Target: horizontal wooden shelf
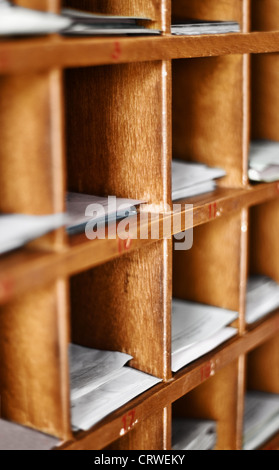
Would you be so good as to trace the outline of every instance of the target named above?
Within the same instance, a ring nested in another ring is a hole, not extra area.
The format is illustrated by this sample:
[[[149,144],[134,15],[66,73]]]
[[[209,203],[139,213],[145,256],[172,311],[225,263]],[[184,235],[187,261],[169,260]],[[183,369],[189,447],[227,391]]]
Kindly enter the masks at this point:
[[[279,332],[279,313],[277,310],[272,316],[254,330],[249,332],[230,341],[179,372],[169,382],[157,385],[152,389],[143,394],[112,414],[88,432],[83,432],[77,433],[74,441],[63,444],[60,449],[80,450],[91,449],[99,450],[104,448],[130,431],[138,424],[146,419],[153,413],[165,407],[174,402],[213,376],[220,370],[235,360],[241,355],[249,352],[267,341]],[[125,418],[133,410],[134,420],[129,429],[124,429],[123,425]]]
[[[65,246],[63,250],[50,252],[41,250],[31,245],[13,253],[0,257],[0,304],[4,304],[13,298],[29,290],[42,286],[59,278],[70,276],[100,265],[134,250],[138,249],[157,240],[151,239],[152,220],[148,222],[149,239],[140,239],[139,229],[140,231],[139,218],[133,217],[136,228],[136,238],[125,241],[120,239],[88,240],[84,234],[74,236],[69,239],[69,245]],[[262,184],[246,189],[239,189],[219,188],[214,192],[185,200],[177,201],[176,204],[181,204],[181,209],[173,213],[168,213],[160,218],[160,225],[159,238],[168,237],[196,226],[210,222],[245,207],[256,205],[275,198],[279,196],[278,183]],[[183,216],[192,211],[188,204],[193,204],[193,224],[189,224],[189,218]],[[171,219],[169,231],[162,232],[166,219]]]
[[[206,57],[233,54],[262,53],[279,52],[279,32],[274,32],[258,32],[216,35],[209,35],[181,37],[168,35],[157,37],[124,37],[64,38],[56,35],[46,37],[17,40],[0,41],[0,74],[9,74],[60,68],[81,67],[119,63],[152,61],[199,57]]]

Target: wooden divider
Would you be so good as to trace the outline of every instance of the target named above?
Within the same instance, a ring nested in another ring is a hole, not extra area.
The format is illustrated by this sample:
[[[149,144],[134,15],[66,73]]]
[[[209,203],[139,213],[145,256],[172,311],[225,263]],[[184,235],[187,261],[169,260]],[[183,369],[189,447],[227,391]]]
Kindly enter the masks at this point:
[[[68,354],[68,343],[69,339],[67,310],[68,302],[67,281],[58,279],[55,283],[18,298],[13,302],[1,308],[0,317],[1,343],[0,389],[1,399],[1,416],[65,439],[70,437]],[[46,73],[12,76],[0,76],[0,210],[5,213],[25,213],[33,215],[40,215],[63,212],[65,208],[65,176],[64,157],[63,96],[61,72],[56,69]],[[36,241],[34,244],[42,248],[60,249],[66,240],[62,229]],[[55,7],[54,2],[35,2],[38,8]],[[35,7],[34,2],[25,1],[19,4],[28,7]]]
[[[169,62],[150,62],[71,70],[67,70],[65,75],[66,97],[68,188],[75,191],[104,196],[115,195],[119,197],[135,198],[154,204],[163,211],[171,201],[171,160],[170,131],[171,67]],[[171,257],[171,240],[163,240],[119,259],[74,277],[71,282],[72,341],[90,347],[118,350],[131,354],[134,358],[131,365],[143,371],[160,377],[166,380],[171,377],[170,364]],[[85,2],[81,6],[90,10],[128,15],[132,14],[156,18],[156,25],[163,28],[162,11],[155,2],[141,1],[137,2]],[[154,427],[145,427],[145,438],[141,429],[135,431],[128,446],[147,446],[149,440],[155,448],[163,448],[162,434],[159,430],[152,438]],[[155,419],[158,430],[166,428],[163,414]],[[75,6],[77,2],[66,2],[71,6]]]

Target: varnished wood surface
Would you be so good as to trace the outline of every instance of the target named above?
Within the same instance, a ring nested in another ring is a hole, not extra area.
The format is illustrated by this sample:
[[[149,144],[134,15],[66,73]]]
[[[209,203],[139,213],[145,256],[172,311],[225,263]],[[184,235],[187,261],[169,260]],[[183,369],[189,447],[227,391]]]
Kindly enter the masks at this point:
[[[151,226],[149,221],[149,239],[145,240],[138,238],[125,243],[118,238],[114,240],[98,240],[90,241],[83,234],[71,238],[69,246],[55,252],[43,251],[33,247],[26,247],[18,251],[1,257],[0,266],[0,303],[2,304],[29,290],[43,285],[60,277],[70,276],[107,262],[128,252],[136,250],[155,241],[150,239]],[[170,232],[165,234],[170,236],[186,229],[208,223],[246,207],[276,198],[278,194],[278,185],[275,183],[267,185],[260,185],[248,190],[220,188],[215,192],[189,199],[187,202],[194,205],[193,224],[189,225],[190,217],[181,218],[180,212],[164,216],[173,219]],[[182,207],[182,212],[189,213],[189,207]],[[162,217],[161,226],[164,219]]]
[[[161,37],[141,37],[79,38],[64,38],[57,36],[25,39],[13,41],[9,40],[0,42],[0,74],[14,74],[46,70],[53,68],[61,68],[84,67],[96,65],[177,59],[199,57],[208,57],[234,54],[267,53],[279,52],[279,32],[274,32],[253,33],[242,33],[222,35],[212,35],[181,37],[175,37],[166,35]]]
[[[126,434],[123,430],[123,418],[132,410],[134,410],[135,421],[129,432],[136,426],[157,410],[169,405],[169,403],[173,403],[215,375],[225,367],[232,363],[242,354],[246,354],[277,335],[279,331],[279,314],[278,312],[258,327],[251,331],[230,341],[216,350],[174,375],[173,379],[166,383],[157,385],[152,390],[148,391],[108,417],[90,431],[85,433],[76,434],[75,441],[66,443],[60,449],[74,449],[78,450],[90,448],[98,449],[102,449]]]
[[[31,427],[64,440],[71,436],[70,425],[69,400],[68,349],[69,340],[67,310],[66,288],[65,281],[57,281],[56,283],[34,290],[0,309],[0,354],[1,358],[0,371],[1,417]]]
[[[217,57],[179,61],[173,61],[173,157],[188,161],[195,161],[223,168],[227,173],[226,177],[222,178],[221,185],[233,187],[241,187],[243,183],[243,166],[242,159],[244,119],[243,106],[243,56],[239,55]],[[221,95],[226,98],[220,99]]]

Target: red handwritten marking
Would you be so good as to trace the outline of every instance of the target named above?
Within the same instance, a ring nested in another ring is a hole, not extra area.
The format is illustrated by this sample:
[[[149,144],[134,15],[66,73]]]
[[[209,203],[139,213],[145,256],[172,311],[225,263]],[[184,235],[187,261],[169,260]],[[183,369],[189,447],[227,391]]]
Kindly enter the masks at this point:
[[[122,52],[120,42],[116,41],[114,44],[114,50],[112,54],[112,59],[115,60],[119,60],[121,56]]]
[[[204,365],[201,369],[201,380],[203,381],[209,378],[211,374],[211,364],[209,361],[208,363]]]
[[[119,238],[118,239],[118,250],[119,254],[122,254],[123,251],[127,251],[131,248],[132,244],[132,239],[130,238],[126,239],[128,240],[123,240]]]
[[[3,300],[1,301],[5,300],[5,301],[11,297],[14,289],[14,282],[10,279],[6,279],[1,281],[0,282],[0,301]]]
[[[128,413],[122,417],[122,420],[124,431],[127,432],[134,426],[135,422],[136,410],[132,410]]]
[[[212,207],[210,203],[209,208],[209,219],[213,218],[212,217]]]

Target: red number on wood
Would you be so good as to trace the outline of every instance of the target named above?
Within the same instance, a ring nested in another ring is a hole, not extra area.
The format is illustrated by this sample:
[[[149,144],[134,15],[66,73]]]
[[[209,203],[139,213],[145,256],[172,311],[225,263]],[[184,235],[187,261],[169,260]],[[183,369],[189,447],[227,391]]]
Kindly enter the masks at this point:
[[[129,431],[133,426],[135,423],[136,410],[131,410],[131,411],[122,417],[123,429],[124,427],[125,432]]]
[[[112,59],[117,60],[119,60],[121,56],[122,53],[121,48],[120,42],[116,41],[114,44],[114,50],[112,54]]]

